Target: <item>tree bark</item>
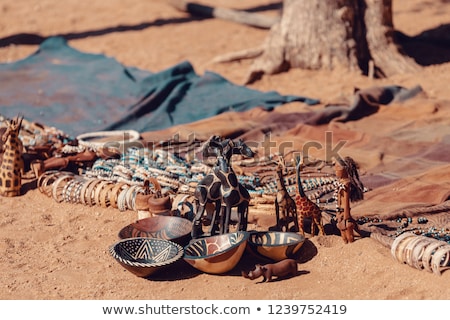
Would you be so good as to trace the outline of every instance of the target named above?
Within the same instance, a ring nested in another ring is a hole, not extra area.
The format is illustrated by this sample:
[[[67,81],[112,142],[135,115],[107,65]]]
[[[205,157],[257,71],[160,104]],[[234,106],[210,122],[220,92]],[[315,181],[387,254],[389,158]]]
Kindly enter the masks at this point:
[[[395,44],[393,36],[394,32],[392,20],[392,0],[284,0],[283,11],[281,21],[272,26],[269,35],[264,44],[264,53],[254,61],[247,79],[247,84],[256,81],[264,74],[275,74],[292,68],[315,69],[334,69],[341,66],[350,71],[359,71],[367,75],[369,72],[369,64],[373,63],[375,77],[385,77],[400,72],[409,72],[419,68],[413,60],[401,54]]]

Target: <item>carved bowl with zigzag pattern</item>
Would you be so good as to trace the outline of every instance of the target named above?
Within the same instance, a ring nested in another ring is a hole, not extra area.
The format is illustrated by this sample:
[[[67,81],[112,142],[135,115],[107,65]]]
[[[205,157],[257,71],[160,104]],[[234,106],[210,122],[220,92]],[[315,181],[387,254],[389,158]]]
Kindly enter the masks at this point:
[[[112,257],[124,268],[139,277],[147,278],[159,270],[177,261],[182,257],[184,252],[182,247],[180,245],[165,239],[136,237],[134,238],[129,238],[118,241],[111,246],[110,247],[109,251]]]
[[[251,232],[249,237],[247,249],[258,256],[270,259],[276,261],[280,261],[289,258],[295,258],[296,254],[302,246],[305,240],[304,236],[298,233],[293,232],[271,231],[262,231],[258,232]]]

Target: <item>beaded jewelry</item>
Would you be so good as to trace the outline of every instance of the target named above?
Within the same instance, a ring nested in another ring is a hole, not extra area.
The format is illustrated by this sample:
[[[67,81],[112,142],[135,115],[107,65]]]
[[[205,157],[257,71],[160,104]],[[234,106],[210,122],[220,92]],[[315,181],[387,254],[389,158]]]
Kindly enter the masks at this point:
[[[110,203],[110,194],[111,190],[115,187],[115,184],[113,183],[108,183],[103,189],[100,194],[100,205],[104,208],[108,207]]]
[[[125,204],[127,209],[131,209],[133,208],[132,201],[134,200],[132,200],[135,195],[136,189],[139,187],[135,185],[133,185],[129,188],[128,188],[126,193],[124,197],[125,197]]]
[[[103,181],[102,181],[95,186],[94,196],[93,199],[93,203],[100,206],[101,205],[100,200],[100,195],[102,191],[110,182],[105,180]]]
[[[82,187],[80,191],[79,200],[80,203],[84,205],[85,205],[89,204],[87,202],[86,195],[87,189],[89,186],[91,184],[97,180],[98,179],[92,178],[91,178],[84,180],[84,182],[82,183]]]
[[[83,181],[77,181],[77,185],[74,189],[71,199],[71,203],[80,203],[80,199],[81,191],[83,187],[84,183]]]
[[[129,187],[121,190],[118,197],[117,202],[118,209],[121,211],[125,211],[127,210],[126,199],[126,195],[128,191],[131,187]]]
[[[72,190],[76,184],[78,182],[74,179],[73,179],[69,181],[65,184],[62,194],[64,196],[62,197],[64,202],[70,202],[71,200],[71,196]]]
[[[118,182],[120,183],[115,184],[114,188],[111,190],[109,198],[110,202],[110,205],[114,208],[118,208],[117,201],[118,201],[118,197],[121,191],[125,188],[129,187],[126,183],[122,182]]]
[[[85,202],[86,202],[88,206],[92,206],[95,204],[95,200],[94,199],[95,194],[94,192],[98,184],[99,184],[104,180],[97,179],[88,185],[85,195]]]
[[[132,177],[132,170],[129,168],[124,167],[126,166],[120,165],[115,165],[112,171],[112,177],[114,180],[120,178],[121,178],[127,181],[130,181]]]
[[[57,178],[53,184],[52,191],[52,196],[55,201],[59,203],[63,201],[63,197],[64,195],[63,193],[65,185],[66,187],[67,182],[73,179],[74,179],[74,174],[69,172],[64,172],[66,173],[63,173]]]
[[[50,198],[52,195],[52,189],[49,185],[49,181],[51,185],[54,181],[55,181],[57,177],[61,172],[57,170],[50,170],[41,175],[38,179],[37,184],[39,190]]]

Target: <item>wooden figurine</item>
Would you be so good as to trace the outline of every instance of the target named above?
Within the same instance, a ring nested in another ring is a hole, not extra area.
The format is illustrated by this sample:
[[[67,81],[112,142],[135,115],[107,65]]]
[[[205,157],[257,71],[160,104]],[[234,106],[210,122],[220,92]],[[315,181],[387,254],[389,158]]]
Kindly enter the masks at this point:
[[[294,199],[290,195],[285,185],[284,178],[285,162],[282,156],[278,162],[276,171],[277,192],[275,199],[275,210],[276,216],[277,230],[287,232],[291,231],[295,232],[299,231],[298,219],[297,214],[297,207]],[[292,220],[294,223],[293,230],[290,229],[289,225]]]
[[[263,278],[262,282],[268,282],[272,281],[273,276],[277,277],[278,279],[296,276],[298,272],[298,267],[297,262],[293,259],[285,259],[278,262],[264,265],[256,264],[254,270],[247,272],[242,271],[241,275],[245,278],[252,280],[256,279],[262,276]]]
[[[21,192],[21,182],[24,171],[24,163],[22,155],[23,153],[23,145],[19,137],[19,135],[22,123],[23,117],[18,116],[16,119],[11,119],[10,121],[6,121],[7,127],[1,138],[4,145],[3,156],[0,168],[0,195],[7,197],[19,196]]]
[[[350,203],[352,202],[359,201],[363,199],[364,186],[359,179],[359,174],[357,170],[357,166],[353,159],[349,157],[345,157],[345,159],[340,159],[336,162],[335,167],[336,176],[340,180],[336,191],[337,195],[337,214],[336,212],[337,227],[340,231],[344,243],[350,243],[354,241],[354,232],[357,232],[360,236],[360,231],[358,225],[351,215]]]
[[[322,211],[318,205],[308,198],[304,191],[302,184],[300,174],[302,165],[303,164],[299,156],[297,159],[296,171],[297,181],[297,189],[295,201],[296,201],[298,219],[299,231],[302,235],[305,235],[304,226],[304,218],[311,218],[311,236],[315,236],[315,231],[317,226],[320,235],[325,235],[324,227],[322,221]]]

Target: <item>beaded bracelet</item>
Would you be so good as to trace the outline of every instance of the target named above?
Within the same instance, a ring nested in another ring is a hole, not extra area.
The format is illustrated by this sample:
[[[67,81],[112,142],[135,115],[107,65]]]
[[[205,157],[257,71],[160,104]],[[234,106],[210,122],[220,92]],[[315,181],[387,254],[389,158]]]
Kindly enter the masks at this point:
[[[71,202],[71,194],[73,189],[77,182],[74,178],[66,183],[63,189],[62,195],[63,197],[63,201],[66,202]]]
[[[93,201],[95,205],[100,205],[100,194],[105,186],[111,182],[109,181],[104,180],[95,186]]]
[[[442,274],[441,273],[444,269],[448,269],[450,268],[449,264],[450,258],[450,245],[446,244],[447,245],[440,246],[434,253],[432,257],[431,263],[431,267],[434,273],[438,275]]]
[[[88,206],[92,206],[95,204],[94,199],[94,191],[97,185],[103,181],[105,180],[96,179],[91,183],[90,183],[88,187],[84,196],[85,198],[85,202],[86,202]]]
[[[74,179],[74,175],[73,173],[65,172],[66,173],[62,173],[62,175],[58,177],[53,184],[52,191],[52,196],[55,201],[59,203],[63,201],[63,195],[62,190],[63,192],[64,188],[68,181]],[[63,187],[59,184],[64,183]]]
[[[73,203],[77,203],[77,193],[81,188],[82,185],[80,180],[75,178],[72,183],[70,190],[68,193],[66,202]]]
[[[72,193],[71,194],[71,203],[77,204],[80,203],[81,197],[81,191],[84,186],[84,181],[79,179],[77,179],[77,182],[75,187],[74,188]]]
[[[421,236],[419,236],[408,242],[404,251],[404,255],[403,260],[405,262],[409,265],[416,268],[418,265],[420,270],[423,265],[423,263],[421,266],[421,261],[420,263],[418,257],[416,254],[422,252],[420,251],[415,250],[416,247],[423,248],[422,244],[427,243],[430,241],[426,238]]]
[[[122,189],[118,196],[117,201],[117,205],[119,210],[121,211],[125,211],[127,210],[126,197],[128,190],[132,187],[130,187]]]
[[[428,238],[424,237],[421,237],[421,241],[417,243],[416,244],[411,253],[411,264],[416,268],[420,270],[424,268],[422,260],[422,255],[425,249],[425,248],[429,243]]]
[[[43,189],[42,190],[43,181],[52,174],[57,172],[56,170],[52,170],[52,172],[49,171],[45,172],[38,177],[37,180],[36,184],[40,192],[45,193]]]
[[[86,194],[88,186],[96,180],[98,180],[94,178],[88,178],[90,179],[85,179],[82,183],[82,187],[80,191],[79,198],[79,203],[84,204],[82,205],[87,205],[86,198]]]
[[[132,170],[122,165],[118,165],[113,168],[112,175],[114,177],[122,178],[127,180],[131,180],[132,176]]]
[[[51,197],[51,193],[52,189],[49,185],[49,182],[53,183],[61,172],[57,170],[52,170],[46,172],[40,176],[37,182],[37,185],[40,191],[49,197]]]
[[[125,201],[125,204],[128,209],[132,209],[132,198],[135,193],[135,192],[138,187],[139,186],[133,185],[129,188],[128,188],[126,193],[124,197]]]
[[[115,186],[115,184],[113,183],[108,183],[103,189],[100,194],[99,198],[101,207],[106,208],[110,203],[110,192]]]
[[[128,184],[124,182],[120,182],[116,184],[115,184],[114,188],[111,190],[109,198],[110,204],[113,208],[118,208],[118,207],[117,203],[119,194],[125,186],[126,189],[128,186]]]
[[[424,269],[429,272],[433,272],[433,269],[431,264],[432,260],[432,257],[435,253],[440,247],[446,246],[445,242],[439,241],[432,241],[430,237],[430,242],[428,246],[425,249],[422,256],[422,260]]]

